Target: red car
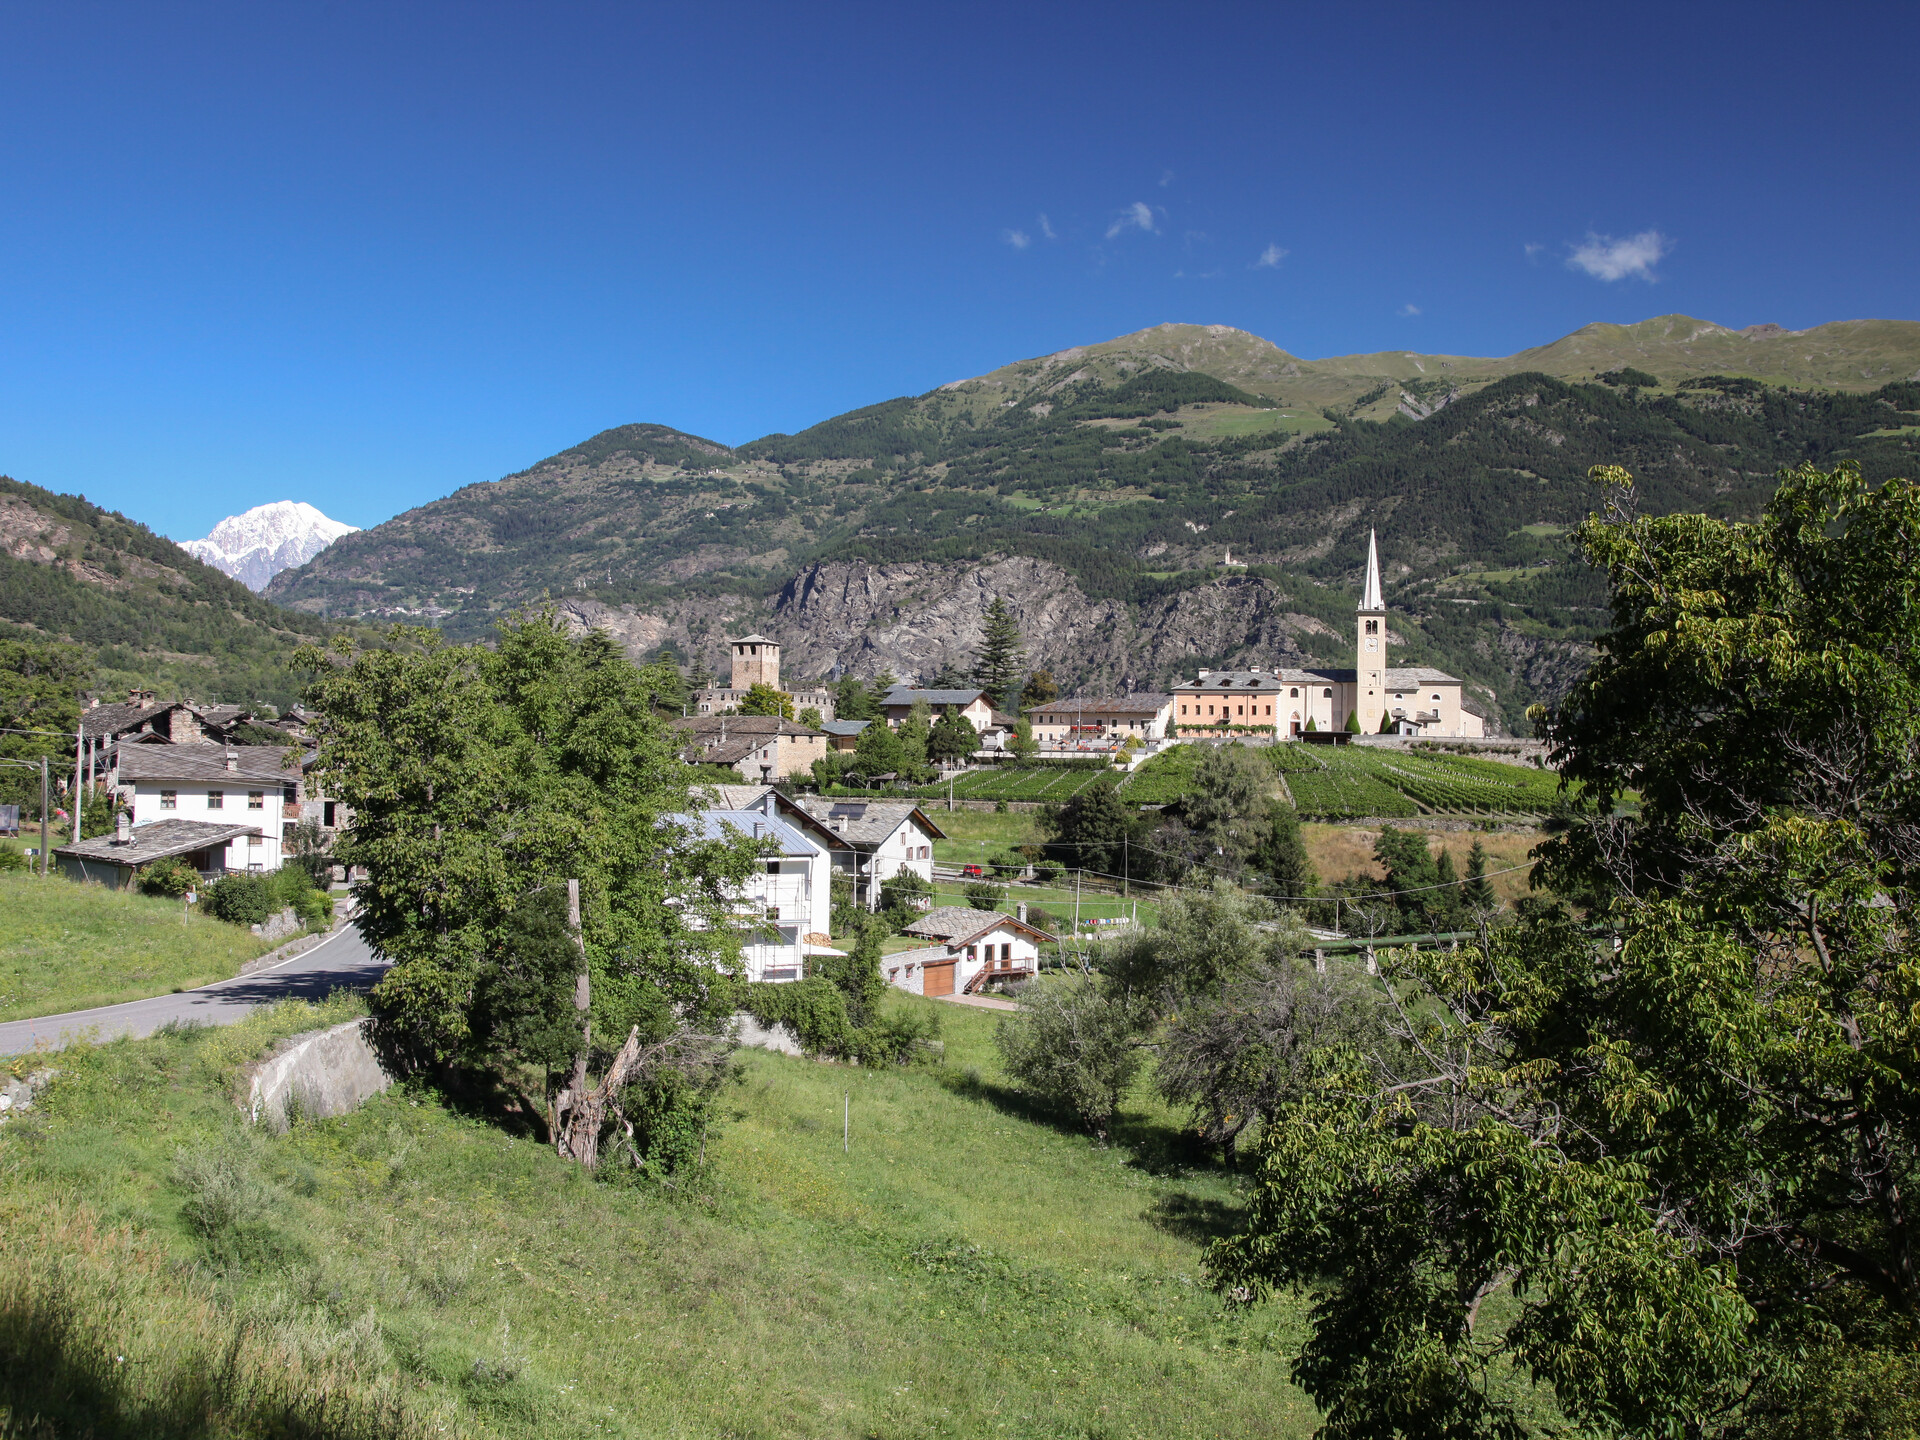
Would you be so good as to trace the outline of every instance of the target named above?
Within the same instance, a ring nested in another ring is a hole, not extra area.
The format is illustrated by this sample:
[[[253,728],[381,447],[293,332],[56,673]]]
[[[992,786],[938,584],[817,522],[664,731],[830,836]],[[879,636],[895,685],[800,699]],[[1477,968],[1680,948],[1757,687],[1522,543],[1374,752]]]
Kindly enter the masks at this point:
[[[978,864],[968,864],[962,868],[962,876],[969,879],[984,878],[985,874],[984,868]]]

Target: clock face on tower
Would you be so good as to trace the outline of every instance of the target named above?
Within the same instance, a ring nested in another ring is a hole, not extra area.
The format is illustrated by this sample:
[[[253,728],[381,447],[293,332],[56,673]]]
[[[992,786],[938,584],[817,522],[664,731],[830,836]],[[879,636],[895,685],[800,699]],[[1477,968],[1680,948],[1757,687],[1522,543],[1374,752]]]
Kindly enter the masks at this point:
[[[1369,651],[1377,650],[1377,639],[1369,637],[1367,641],[1367,647]]]

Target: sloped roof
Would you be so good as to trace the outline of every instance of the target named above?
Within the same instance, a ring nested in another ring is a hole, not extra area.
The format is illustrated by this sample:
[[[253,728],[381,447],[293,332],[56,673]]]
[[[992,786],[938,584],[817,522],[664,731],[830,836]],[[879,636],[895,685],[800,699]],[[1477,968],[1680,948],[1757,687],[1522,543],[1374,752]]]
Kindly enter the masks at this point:
[[[155,719],[177,708],[182,708],[181,702],[156,702],[149,703],[122,702],[95,706],[80,713],[81,734],[90,737],[114,735]]]
[[[1114,714],[1154,714],[1169,704],[1173,697],[1169,694],[1149,692],[1123,696],[1103,698],[1065,697],[1025,708],[1026,713],[1063,711],[1096,716]]]
[[[834,736],[858,736],[872,722],[867,720],[829,720],[822,723],[822,729],[826,734]]]
[[[1414,686],[1430,683],[1461,683],[1458,679],[1443,671],[1429,667],[1411,667],[1385,670],[1383,683],[1390,688],[1397,686]]]
[[[135,866],[225,843],[242,836],[262,834],[259,825],[225,825],[178,819],[165,819],[132,827],[130,842],[121,845],[113,835],[105,835],[54,849],[54,855],[131,866]]]
[[[1257,692],[1276,689],[1284,682],[1280,672],[1265,670],[1203,671],[1196,681],[1184,683],[1176,688],[1176,692],[1185,691],[1215,690],[1231,688],[1253,690]]]
[[[724,731],[729,737],[738,734],[814,736],[823,733],[796,721],[773,716],[729,715],[710,714],[670,718],[670,728],[702,734]]]
[[[788,801],[818,823],[831,828],[837,821],[845,827],[836,833],[857,846],[879,844],[889,837],[911,817],[917,816],[923,827],[936,838],[946,838],[916,802],[814,797],[800,797]]]
[[[942,940],[951,945],[964,944],[993,929],[1007,926],[1026,931],[1040,939],[1050,941],[1052,937],[1016,917],[996,910],[989,911],[968,907],[948,906],[934,909],[903,928],[903,933]]]
[[[708,809],[665,816],[668,821],[685,827],[703,839],[718,841],[757,836],[772,840],[782,856],[809,858],[822,854],[824,850],[795,826],[779,818],[756,811],[728,809]]]
[[[729,643],[735,645],[756,643],[777,645],[779,643],[757,633],[753,633],[730,641]]]
[[[690,763],[704,763],[731,765],[777,744],[777,737],[771,734],[730,735],[724,740],[703,741],[684,747],[682,757]]]
[[[288,767],[284,760],[289,747],[274,745],[234,746],[206,745],[133,745],[115,749],[120,781],[170,780],[242,783],[255,780],[281,784],[300,779],[301,771],[299,761]],[[226,768],[225,756],[234,755],[237,767],[231,771]]]
[[[711,808],[728,811],[743,811],[755,809],[772,787],[764,784],[722,784],[702,785],[698,791],[714,791],[719,799],[717,805]]]
[[[921,689],[903,686],[897,686],[886,694],[881,703],[886,706],[910,706],[917,701],[924,700],[932,707],[948,705],[963,707],[971,705],[985,693],[980,689]]]

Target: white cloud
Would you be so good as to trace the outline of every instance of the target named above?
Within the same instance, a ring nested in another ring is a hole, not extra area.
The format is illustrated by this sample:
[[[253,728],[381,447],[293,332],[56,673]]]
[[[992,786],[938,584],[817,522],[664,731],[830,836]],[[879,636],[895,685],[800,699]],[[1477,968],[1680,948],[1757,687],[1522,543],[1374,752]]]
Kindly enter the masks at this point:
[[[1169,169],[1165,169],[1162,173],[1159,183],[1160,187],[1164,188],[1170,185],[1175,178],[1175,173]]]
[[[1656,230],[1649,229],[1632,236],[1618,239],[1589,232],[1585,243],[1575,248],[1568,258],[1568,265],[1603,281],[1612,282],[1632,276],[1651,281],[1655,279],[1652,267],[1671,250],[1673,241]]]
[[[1025,250],[1031,243],[1031,236],[1026,232],[1016,229],[1008,229],[1003,232],[1003,237],[1007,243],[1017,250]]]
[[[1114,239],[1128,229],[1138,229],[1147,233],[1158,233],[1153,208],[1145,203],[1136,201],[1111,223],[1106,233],[1106,239]]]
[[[1277,268],[1289,252],[1276,244],[1268,244],[1250,268]]]
[[[1537,263],[1537,257],[1546,248],[1543,244],[1528,242],[1523,245],[1523,252],[1529,262]]]
[[[1409,303],[1402,306],[1397,313],[1401,317],[1405,318],[1418,317],[1422,312],[1421,308],[1416,305]]]
[[[1058,238],[1057,234],[1052,227],[1048,217],[1044,212],[1038,216],[1039,229],[1043,237],[1048,240],[1054,240]]]

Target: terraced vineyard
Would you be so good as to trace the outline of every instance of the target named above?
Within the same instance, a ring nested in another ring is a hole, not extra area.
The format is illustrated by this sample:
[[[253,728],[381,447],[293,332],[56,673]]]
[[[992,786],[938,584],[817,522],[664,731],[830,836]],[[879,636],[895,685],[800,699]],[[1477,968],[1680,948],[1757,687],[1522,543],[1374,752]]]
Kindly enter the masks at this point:
[[[952,794],[955,799],[992,800],[1056,803],[1063,801],[1109,771],[1102,769],[1055,763],[1043,763],[1032,767],[1020,766],[973,772],[960,777],[953,782]],[[914,792],[919,799],[944,800],[948,794],[948,786],[941,784],[924,787]]]
[[[1558,777],[1551,771],[1465,757],[1378,750],[1351,746],[1332,747],[1276,746],[1268,754],[1285,773],[1300,814],[1325,819],[1410,816],[1421,813],[1500,815],[1538,815],[1550,811],[1558,794]]]

